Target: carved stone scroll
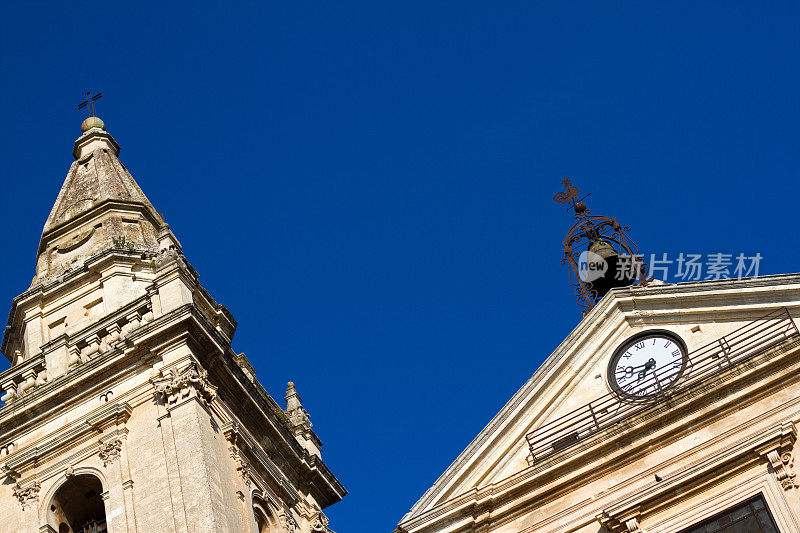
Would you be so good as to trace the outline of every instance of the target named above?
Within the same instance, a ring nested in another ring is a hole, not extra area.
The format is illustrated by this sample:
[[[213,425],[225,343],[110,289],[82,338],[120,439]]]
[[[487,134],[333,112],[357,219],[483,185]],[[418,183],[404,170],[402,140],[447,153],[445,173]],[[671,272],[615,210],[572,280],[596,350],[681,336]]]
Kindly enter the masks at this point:
[[[229,447],[230,456],[234,461],[235,467],[242,479],[243,485],[249,488],[252,483],[252,468],[245,458],[241,454],[238,448],[234,445]]]
[[[312,519],[310,523],[310,531],[314,533],[334,533],[329,527],[329,520],[320,510]]]
[[[778,451],[773,450],[767,453],[767,457],[773,469],[777,479],[781,484],[784,490],[789,490],[798,486],[796,479],[796,474],[793,469],[793,457],[790,451],[779,455]]]

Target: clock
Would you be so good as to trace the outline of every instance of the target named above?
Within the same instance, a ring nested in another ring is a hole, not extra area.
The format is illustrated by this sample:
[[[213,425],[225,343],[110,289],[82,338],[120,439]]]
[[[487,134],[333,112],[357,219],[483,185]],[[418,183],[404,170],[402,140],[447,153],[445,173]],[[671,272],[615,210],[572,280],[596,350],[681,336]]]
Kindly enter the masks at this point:
[[[626,340],[613,354],[608,369],[608,382],[613,391],[624,399],[633,400],[651,398],[671,388],[682,376],[686,368],[688,360],[686,346],[683,340],[674,333],[663,330],[648,330],[635,335]]]

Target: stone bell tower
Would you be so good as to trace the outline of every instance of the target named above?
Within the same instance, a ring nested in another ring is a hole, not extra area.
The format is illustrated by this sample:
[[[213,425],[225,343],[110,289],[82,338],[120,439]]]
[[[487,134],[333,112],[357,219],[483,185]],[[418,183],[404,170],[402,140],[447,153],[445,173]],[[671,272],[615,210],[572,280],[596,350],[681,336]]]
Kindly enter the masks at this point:
[[[237,325],[231,313],[204,289],[172,232],[118,158],[120,148],[98,117],[90,117],[81,125],[82,135],[74,144],[72,165],[45,225],[38,249],[36,271],[31,287],[14,299],[1,347],[12,366],[0,376],[0,533],[166,532],[303,533],[331,531],[322,509],[340,500],[347,492],[321,460],[321,446],[295,388],[290,382],[285,410],[263,389],[245,355],[236,353],[230,345]]]

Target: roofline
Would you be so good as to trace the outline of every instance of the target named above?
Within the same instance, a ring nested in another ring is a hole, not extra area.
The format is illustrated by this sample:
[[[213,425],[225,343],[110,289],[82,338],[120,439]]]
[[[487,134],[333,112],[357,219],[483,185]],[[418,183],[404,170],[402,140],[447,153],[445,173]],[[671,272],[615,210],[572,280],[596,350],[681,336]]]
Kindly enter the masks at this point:
[[[790,273],[741,278],[697,281],[672,284],[650,284],[643,287],[638,285],[613,289],[605,296],[583,318],[500,410],[454,460],[402,518],[398,525],[399,529],[422,508],[432,501],[438,489],[452,478],[459,468],[471,459],[490,436],[495,428],[507,420],[510,413],[515,409],[530,390],[534,388],[579,339],[591,329],[599,324],[601,318],[609,314],[617,307],[623,314],[636,310],[623,308],[624,304],[632,299],[636,299],[680,293],[717,292],[753,287],[770,287],[797,284],[800,289],[800,273]]]

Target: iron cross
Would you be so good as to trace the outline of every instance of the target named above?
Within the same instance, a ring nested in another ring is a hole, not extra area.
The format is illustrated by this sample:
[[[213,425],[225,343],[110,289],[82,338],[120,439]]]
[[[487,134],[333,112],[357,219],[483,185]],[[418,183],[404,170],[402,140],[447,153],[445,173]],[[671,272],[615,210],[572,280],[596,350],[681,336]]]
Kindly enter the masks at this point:
[[[94,105],[95,101],[102,97],[102,91],[92,96],[91,92],[86,92],[86,100],[79,104],[77,107],[79,109],[86,107],[88,108],[89,116],[96,116],[96,113]]]

